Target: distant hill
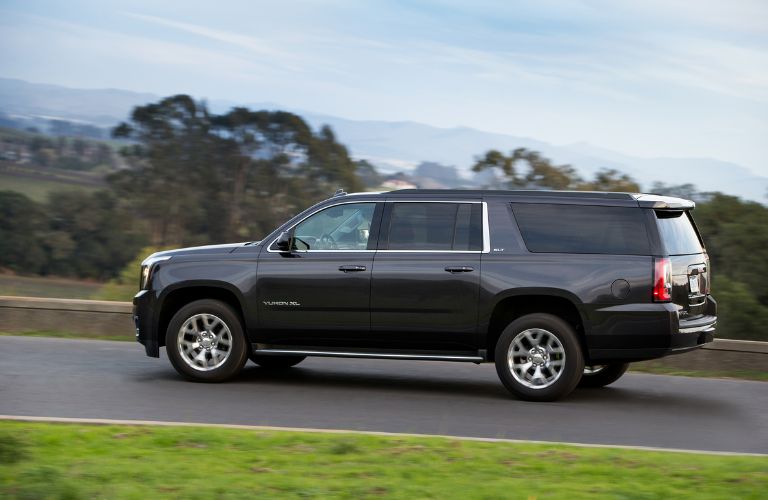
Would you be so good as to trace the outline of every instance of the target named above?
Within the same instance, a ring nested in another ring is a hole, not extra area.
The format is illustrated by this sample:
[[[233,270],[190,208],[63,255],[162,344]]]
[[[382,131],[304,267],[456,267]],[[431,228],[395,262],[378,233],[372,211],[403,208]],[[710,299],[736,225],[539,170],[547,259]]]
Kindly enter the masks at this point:
[[[536,150],[558,163],[570,163],[586,178],[603,168],[613,168],[632,176],[648,189],[655,180],[670,184],[694,183],[701,191],[720,191],[765,203],[768,189],[768,177],[759,176],[746,167],[725,161],[706,158],[692,158],[636,157],[584,143],[559,146],[530,138],[493,133],[465,127],[441,128],[413,122],[360,121],[286,108],[274,103],[258,103],[245,104],[254,109],[287,109],[301,115],[316,128],[325,123],[333,128],[342,143],[347,144],[355,158],[368,160],[383,172],[411,171],[424,160],[457,167],[461,175],[468,176],[474,157],[492,148],[508,151],[520,147]],[[0,112],[14,119],[38,124],[55,117],[107,128],[126,118],[134,106],[158,100],[160,96],[115,89],[85,90],[0,78]],[[221,100],[210,100],[212,110],[221,112],[236,104]]]

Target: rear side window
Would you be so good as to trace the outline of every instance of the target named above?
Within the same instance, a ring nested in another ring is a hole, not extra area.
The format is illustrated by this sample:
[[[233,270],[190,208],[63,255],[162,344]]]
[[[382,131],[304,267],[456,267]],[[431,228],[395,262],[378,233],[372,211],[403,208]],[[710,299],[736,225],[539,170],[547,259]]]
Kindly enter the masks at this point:
[[[532,204],[512,203],[513,211],[527,248],[530,252],[649,255],[650,251],[648,238],[641,210],[634,208],[548,204]]]
[[[465,203],[393,203],[389,227],[388,250],[433,250],[474,251],[482,249],[481,205]]]
[[[701,253],[703,249],[697,233],[694,226],[693,221],[688,213],[684,211],[656,211],[657,224],[661,239],[669,255],[677,255]]]

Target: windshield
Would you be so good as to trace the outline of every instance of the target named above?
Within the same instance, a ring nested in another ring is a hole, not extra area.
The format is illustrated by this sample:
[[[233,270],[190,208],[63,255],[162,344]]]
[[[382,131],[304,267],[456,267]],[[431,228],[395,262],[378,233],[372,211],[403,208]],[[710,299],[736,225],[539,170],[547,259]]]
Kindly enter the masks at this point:
[[[657,223],[662,241],[669,255],[677,255],[701,253],[703,251],[702,244],[697,233],[692,219],[687,211],[656,211]]]

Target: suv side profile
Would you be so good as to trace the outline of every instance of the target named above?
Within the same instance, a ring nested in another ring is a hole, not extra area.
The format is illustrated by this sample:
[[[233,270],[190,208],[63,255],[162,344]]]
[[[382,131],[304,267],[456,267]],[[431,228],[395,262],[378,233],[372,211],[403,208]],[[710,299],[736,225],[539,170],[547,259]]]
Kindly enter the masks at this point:
[[[265,368],[289,368],[309,356],[484,362],[494,362],[502,383],[513,395],[526,400],[551,401],[568,395],[577,385],[599,387],[615,382],[626,371],[629,363],[692,350],[713,340],[716,322],[716,304],[710,293],[710,271],[706,250],[690,213],[695,203],[684,199],[629,193],[530,191],[404,190],[382,193],[337,194],[291,218],[262,241],[181,249],[153,254],[142,263],[140,290],[134,299],[135,334],[149,356],[157,357],[163,345],[173,366],[182,375],[195,381],[220,382],[236,376],[248,358]]]

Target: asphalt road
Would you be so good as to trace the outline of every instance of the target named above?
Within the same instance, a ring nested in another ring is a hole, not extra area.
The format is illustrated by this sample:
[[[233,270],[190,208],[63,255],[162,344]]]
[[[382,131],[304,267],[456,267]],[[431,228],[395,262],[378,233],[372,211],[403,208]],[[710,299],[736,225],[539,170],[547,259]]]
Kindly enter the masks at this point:
[[[358,430],[642,446],[717,451],[768,453],[768,383],[760,382],[629,374],[607,389],[577,389],[569,398],[555,403],[528,403],[511,398],[498,380],[493,366],[462,363],[311,358],[284,372],[267,371],[249,363],[236,381],[214,385],[182,381],[165,358],[147,358],[138,344],[109,341],[0,337],[0,414],[32,416],[153,420]]]

